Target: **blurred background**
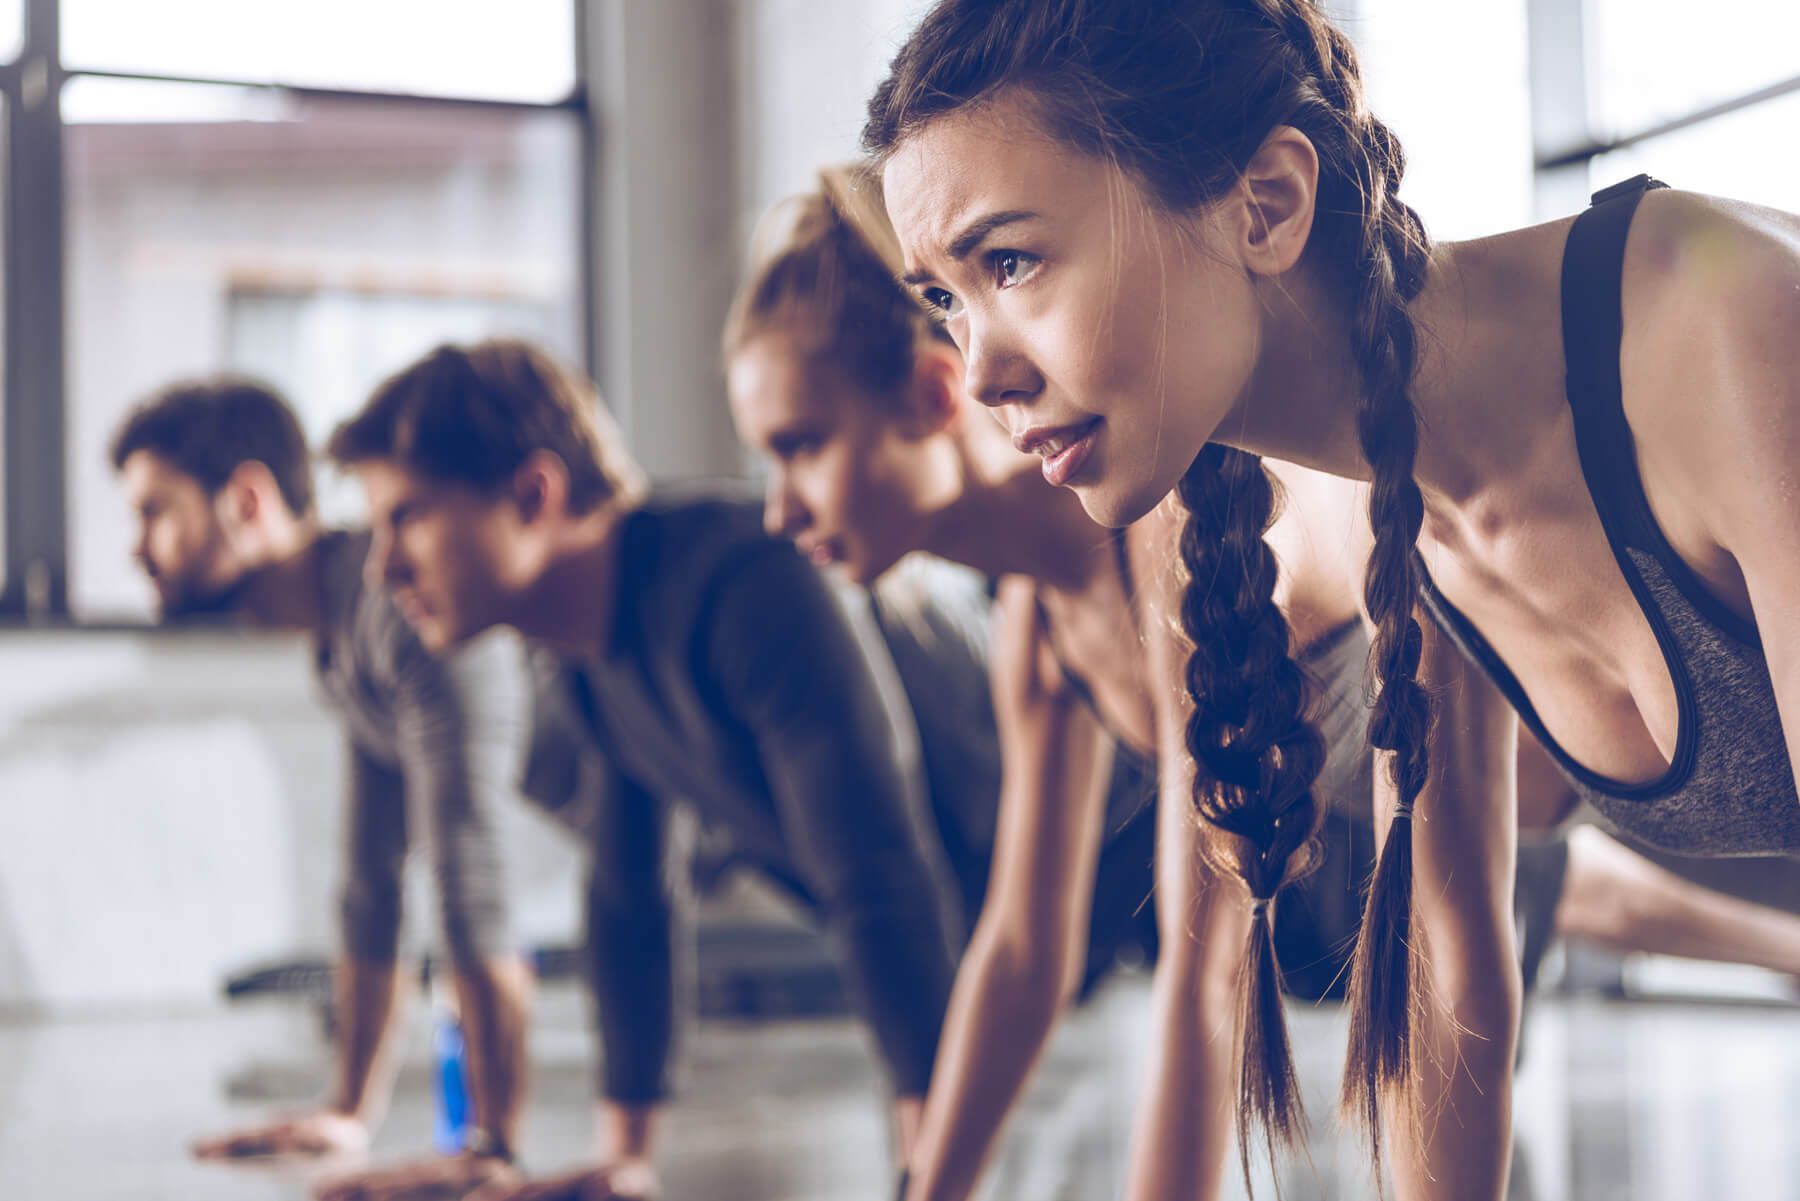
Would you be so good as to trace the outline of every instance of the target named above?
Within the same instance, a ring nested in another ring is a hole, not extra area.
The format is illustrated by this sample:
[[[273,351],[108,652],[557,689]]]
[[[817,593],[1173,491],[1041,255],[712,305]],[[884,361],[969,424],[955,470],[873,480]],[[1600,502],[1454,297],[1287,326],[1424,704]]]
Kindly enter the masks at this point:
[[[231,368],[268,378],[292,398],[314,438],[358,406],[375,382],[441,340],[525,333],[593,372],[644,464],[661,480],[746,474],[724,410],[716,338],[750,231],[764,209],[855,149],[864,101],[924,3],[892,0],[0,0],[0,481],[0,1011],[12,1026],[203,1016],[218,1007],[221,981],[247,964],[329,950],[341,756],[337,727],[316,705],[303,648],[288,637],[150,628],[152,595],[130,560],[130,524],[104,451],[110,432],[133,403],[169,380]],[[1576,211],[1591,190],[1644,170],[1680,186],[1800,210],[1800,4],[1777,0],[1341,0],[1333,6],[1361,45],[1373,103],[1410,150],[1406,196],[1439,239],[1476,236]],[[578,872],[574,853],[523,810],[510,834],[521,924],[545,946],[574,939]],[[1788,984],[1751,973],[1636,965],[1636,978],[1709,995],[1783,997]],[[0,1182],[38,1087],[68,1090],[0,1057]],[[354,521],[356,498],[338,480],[321,480],[328,519]],[[1793,1176],[1770,1192],[1720,1185],[1708,1195],[1800,1196]],[[1566,1162],[1544,1196],[1576,1196]]]

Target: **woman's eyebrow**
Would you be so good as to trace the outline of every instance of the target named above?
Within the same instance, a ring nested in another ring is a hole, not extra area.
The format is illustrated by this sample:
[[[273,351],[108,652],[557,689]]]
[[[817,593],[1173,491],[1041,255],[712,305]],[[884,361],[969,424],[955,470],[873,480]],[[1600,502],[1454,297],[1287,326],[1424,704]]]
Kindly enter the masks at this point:
[[[979,217],[970,223],[948,243],[947,254],[954,261],[960,261],[966,258],[995,231],[1005,226],[1034,218],[1038,214],[1023,210],[1006,210]]]
[[[946,253],[951,260],[959,262],[967,258],[995,231],[1006,226],[1035,218],[1037,214],[1027,210],[1003,210],[978,217],[969,223],[948,242]],[[900,277],[903,283],[916,286],[932,281],[934,277],[927,270],[908,271]]]

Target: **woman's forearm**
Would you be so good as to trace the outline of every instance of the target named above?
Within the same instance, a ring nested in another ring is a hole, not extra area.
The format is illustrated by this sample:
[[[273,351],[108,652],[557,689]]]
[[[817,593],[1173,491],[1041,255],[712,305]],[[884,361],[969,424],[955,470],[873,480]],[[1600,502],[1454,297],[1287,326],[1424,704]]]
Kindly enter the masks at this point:
[[[1151,1048],[1131,1140],[1127,1171],[1126,1201],[1209,1201],[1218,1196],[1233,1134],[1234,1068],[1233,1056],[1236,964],[1219,956],[1224,944],[1240,950],[1241,939],[1215,939],[1211,957],[1195,947],[1178,947],[1158,963],[1154,988]]]
[[[1433,983],[1415,1020],[1415,1035],[1419,1040],[1417,1109],[1410,1114],[1386,1107],[1387,1159],[1399,1201],[1499,1201],[1506,1196],[1510,1163],[1512,1082],[1522,991],[1516,959],[1508,952],[1472,957],[1465,948],[1452,972],[1432,973]]]
[[[907,1201],[960,1201],[971,1194],[1004,1122],[1067,1002],[1069,973],[1061,955],[980,926],[966,954],[953,991],[920,1132],[910,1157]]]

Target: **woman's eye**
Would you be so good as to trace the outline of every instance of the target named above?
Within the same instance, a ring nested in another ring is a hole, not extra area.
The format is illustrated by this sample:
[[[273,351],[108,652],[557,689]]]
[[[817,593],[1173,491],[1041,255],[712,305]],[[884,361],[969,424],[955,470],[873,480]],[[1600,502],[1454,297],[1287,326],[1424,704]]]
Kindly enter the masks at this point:
[[[957,304],[955,296],[942,288],[928,287],[920,290],[919,297],[926,307],[942,318],[947,320],[956,314]]]
[[[1028,278],[1038,261],[1036,257],[1022,252],[1006,250],[999,250],[992,253],[991,260],[998,287],[1002,289],[1014,287]]]

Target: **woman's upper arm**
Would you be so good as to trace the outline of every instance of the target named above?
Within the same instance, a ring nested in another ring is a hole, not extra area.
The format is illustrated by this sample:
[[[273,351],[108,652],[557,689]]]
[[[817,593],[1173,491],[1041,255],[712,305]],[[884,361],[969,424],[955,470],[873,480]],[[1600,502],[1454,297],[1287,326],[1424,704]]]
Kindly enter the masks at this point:
[[[1497,957],[1517,963],[1510,944],[1517,835],[1517,718],[1504,696],[1427,617],[1422,616],[1424,644],[1419,677],[1437,701],[1427,786],[1416,802],[1413,830],[1415,908],[1430,946],[1433,966],[1458,973],[1465,968],[1483,974]],[[1398,796],[1383,752],[1377,755],[1374,802],[1378,829],[1386,831]]]

